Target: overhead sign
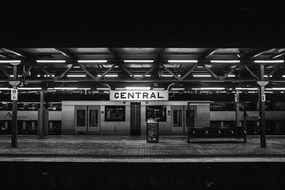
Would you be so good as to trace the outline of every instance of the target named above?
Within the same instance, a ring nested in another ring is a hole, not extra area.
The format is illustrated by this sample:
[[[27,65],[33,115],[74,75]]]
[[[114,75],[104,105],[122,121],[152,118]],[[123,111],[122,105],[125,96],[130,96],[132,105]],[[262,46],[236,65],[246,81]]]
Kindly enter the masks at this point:
[[[164,90],[165,91],[154,91],[150,90],[148,91],[110,91],[110,100],[113,101],[145,101],[162,100],[168,100],[168,91]]]
[[[18,89],[11,89],[11,100],[18,100]]]

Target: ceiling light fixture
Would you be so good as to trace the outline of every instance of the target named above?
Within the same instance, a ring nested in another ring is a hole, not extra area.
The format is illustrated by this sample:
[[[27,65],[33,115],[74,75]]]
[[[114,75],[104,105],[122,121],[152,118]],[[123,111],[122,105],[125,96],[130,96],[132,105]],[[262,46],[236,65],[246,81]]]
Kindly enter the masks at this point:
[[[107,63],[107,60],[79,60],[76,62],[81,63]]]
[[[125,87],[126,90],[150,90],[150,87]]]
[[[155,61],[153,60],[124,60],[125,63],[152,63]]]
[[[240,60],[210,60],[211,63],[240,63]]]
[[[205,78],[212,77],[211,75],[207,74],[193,74],[193,77],[197,78],[201,77]]]
[[[21,63],[21,60],[0,60],[0,63]]]
[[[203,87],[199,88],[192,88],[192,90],[225,90],[225,88],[223,87]]]
[[[198,63],[198,60],[168,60],[168,63]]]
[[[284,63],[284,60],[254,60],[254,63]]]
[[[64,63],[67,61],[65,60],[36,60],[37,63]]]
[[[80,74],[76,75],[67,75],[68,78],[82,78],[87,76],[85,74],[79,75]]]

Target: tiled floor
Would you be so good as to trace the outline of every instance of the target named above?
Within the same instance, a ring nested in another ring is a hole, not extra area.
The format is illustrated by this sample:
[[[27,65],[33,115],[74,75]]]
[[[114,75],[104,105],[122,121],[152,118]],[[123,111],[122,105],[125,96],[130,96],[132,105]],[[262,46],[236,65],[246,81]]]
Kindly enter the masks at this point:
[[[52,159],[62,157],[89,159],[93,158],[100,159],[104,158],[109,159],[122,158],[131,160],[134,159],[174,159],[209,158],[214,159],[226,157],[237,158],[281,158],[285,160],[285,136],[273,136],[267,137],[267,148],[260,148],[259,142],[259,136],[249,136],[247,143],[243,143],[243,139],[194,139],[191,143],[187,143],[187,138],[183,136],[161,136],[158,143],[147,143],[144,137],[112,136],[82,136],[49,136],[44,139],[38,139],[37,136],[18,136],[18,148],[11,148],[11,141],[10,136],[0,136],[0,160],[6,159],[33,158]]]

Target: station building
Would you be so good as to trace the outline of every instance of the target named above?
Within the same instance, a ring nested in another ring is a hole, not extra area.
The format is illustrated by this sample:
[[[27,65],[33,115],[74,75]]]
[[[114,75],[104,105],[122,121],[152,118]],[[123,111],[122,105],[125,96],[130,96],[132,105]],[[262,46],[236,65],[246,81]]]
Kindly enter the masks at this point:
[[[180,135],[187,134],[189,126],[196,127],[224,128],[239,126],[244,126],[248,134],[260,134],[262,123],[265,127],[265,134],[285,134],[284,123],[285,106],[284,91],[284,62],[285,48],[264,49],[244,48],[121,48],[96,47],[92,48],[4,48],[0,50],[1,59],[0,63],[1,93],[0,134],[10,134],[13,125],[17,125],[17,134],[53,134],[57,135],[74,134],[145,135],[147,119],[156,119],[159,123],[160,134],[171,135]],[[13,124],[13,108],[17,116],[17,122]]]

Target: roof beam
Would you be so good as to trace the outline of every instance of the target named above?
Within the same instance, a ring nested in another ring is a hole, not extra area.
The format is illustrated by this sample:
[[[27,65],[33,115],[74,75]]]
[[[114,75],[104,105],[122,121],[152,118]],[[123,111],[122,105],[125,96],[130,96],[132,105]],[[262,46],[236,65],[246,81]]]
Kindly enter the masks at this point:
[[[57,51],[66,57],[72,60],[77,60],[78,58],[76,55],[65,48],[55,48]]]
[[[242,66],[252,75],[250,76],[252,76],[257,80],[259,81],[261,79],[256,75],[254,75],[256,74],[252,72],[251,69],[250,69],[245,65]]]
[[[273,75],[280,67],[280,65],[275,65],[273,70],[269,73],[269,76]]]
[[[9,80],[10,76],[4,68],[0,67],[0,70]]]
[[[201,60],[207,59],[207,58],[215,53],[218,49],[216,48],[211,48],[207,50],[202,54],[201,53],[201,57],[200,55],[198,59]]]
[[[284,56],[285,54],[285,50],[271,57],[273,59],[279,58]]]
[[[117,51],[113,48],[108,48],[111,53],[111,54],[119,61],[115,64],[118,65],[121,70],[124,71],[125,75],[126,76],[128,77],[126,78],[132,78],[133,74],[132,76],[132,72],[131,74],[130,71],[125,68],[124,63],[121,58]]]
[[[241,56],[242,61],[243,60],[247,60],[250,59],[255,58],[271,50],[272,49],[265,48],[261,48],[263,49],[256,49],[252,51]]]
[[[65,70],[62,74],[56,77],[55,76],[55,80],[58,80],[62,78],[72,69],[73,69],[74,65],[72,64],[69,68]]]
[[[159,79],[159,71],[161,67],[162,55],[165,51],[165,48],[160,48],[160,50],[158,52],[157,57],[153,63],[152,65],[152,69],[151,74],[152,72],[152,78],[157,79]]]
[[[101,83],[105,82],[112,83],[125,83],[123,82],[130,83],[144,83],[153,82],[162,83],[177,82],[177,80],[175,79],[167,80],[169,79],[161,80],[153,80],[155,79],[141,80],[139,81],[131,79],[132,80],[120,79],[115,79],[117,80],[110,79],[106,79],[95,81],[92,79],[62,79],[58,80],[46,79],[38,80],[40,79],[27,79],[29,80],[25,80],[25,82],[29,82],[33,83],[40,82],[53,82],[57,83],[68,82],[97,82]],[[256,80],[252,79],[232,79],[224,80],[208,79],[204,80],[198,79],[187,79],[189,80],[184,80],[179,82],[184,82],[186,83],[191,82],[195,82],[199,83],[202,82],[219,83],[228,82],[232,83],[247,82],[256,82]],[[11,80],[0,80],[0,82],[8,82]],[[285,83],[285,81],[284,80],[276,81],[278,80],[272,82],[280,82]]]
[[[79,64],[80,68],[90,77],[95,80],[98,80],[98,77],[96,77],[85,68],[87,67],[82,64]]]
[[[115,64],[111,66],[108,70],[103,73],[102,74],[100,78],[104,78],[104,76],[108,74],[115,66]]]
[[[53,80],[55,80],[55,76],[54,78],[50,72],[49,72],[44,68],[40,65],[39,66],[39,67],[47,76]]]
[[[191,69],[181,77],[181,80],[184,80],[186,78],[195,70],[198,65],[199,64],[194,64],[196,65],[193,65]]]
[[[216,79],[220,79],[219,76],[218,76],[210,69],[204,65],[202,66]]]
[[[169,69],[162,64],[163,69],[167,71],[169,74],[174,75],[172,76],[178,80],[180,80],[180,77],[179,77]]]
[[[23,58],[27,58],[23,53],[22,51],[21,53],[19,49],[11,48],[2,48],[3,51],[8,52]]]

